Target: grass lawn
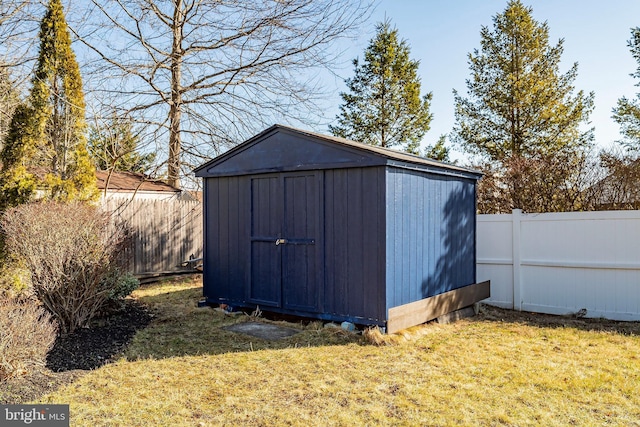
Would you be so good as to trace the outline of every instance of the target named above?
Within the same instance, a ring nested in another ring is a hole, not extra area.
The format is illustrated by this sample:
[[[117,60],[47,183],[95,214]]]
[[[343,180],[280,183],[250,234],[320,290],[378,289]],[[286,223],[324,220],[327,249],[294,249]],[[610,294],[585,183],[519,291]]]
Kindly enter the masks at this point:
[[[229,316],[209,308],[195,307],[202,291],[197,279],[143,286],[134,296],[151,307],[156,316],[150,326],[136,335],[125,356],[40,399],[46,403],[70,403],[72,426],[189,426],[254,425],[258,426],[451,425],[576,425],[580,426],[599,425],[640,426],[640,325],[517,313],[486,307],[478,317],[448,325],[431,324],[411,329],[410,338],[385,347],[365,343],[361,336],[334,329],[323,329],[319,323],[287,325],[301,329],[301,333],[274,343],[224,330],[224,325],[257,320],[245,315]]]

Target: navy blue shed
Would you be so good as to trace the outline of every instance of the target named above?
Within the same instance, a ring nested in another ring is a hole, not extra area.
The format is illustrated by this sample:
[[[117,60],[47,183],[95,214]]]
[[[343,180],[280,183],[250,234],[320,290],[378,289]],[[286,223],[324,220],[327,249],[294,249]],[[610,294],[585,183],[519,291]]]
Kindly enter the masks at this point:
[[[441,315],[472,304],[489,296],[489,283],[476,284],[476,184],[481,175],[475,171],[373,146],[278,125],[275,125],[196,169],[196,176],[204,178],[204,295],[207,303],[252,308],[327,320],[382,326],[391,332],[425,322]]]

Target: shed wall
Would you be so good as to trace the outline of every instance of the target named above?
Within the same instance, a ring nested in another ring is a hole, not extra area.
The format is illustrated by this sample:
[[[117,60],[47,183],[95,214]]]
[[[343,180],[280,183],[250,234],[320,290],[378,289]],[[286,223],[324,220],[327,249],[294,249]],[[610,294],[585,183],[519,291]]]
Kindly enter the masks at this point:
[[[250,194],[249,181],[244,177],[224,177],[204,180],[204,199],[207,215],[205,216],[204,229],[205,238],[204,243],[204,295],[211,299],[222,298],[226,300],[244,301],[250,278],[249,262],[250,248],[250,198],[245,195]]]
[[[397,168],[387,167],[386,188],[386,309],[416,301],[475,283],[475,180],[443,176]]]
[[[386,317],[385,302],[385,244],[385,210],[384,206],[385,188],[384,182],[385,167],[379,167],[339,169],[325,171],[325,213],[325,311],[338,316],[356,317],[384,321]]]
[[[328,170],[322,172],[323,204],[323,233],[316,244],[325,250],[320,259],[324,261],[324,275],[317,314],[335,319],[372,319],[383,325],[386,318],[385,293],[385,183],[385,167],[380,167],[356,168]],[[238,303],[247,301],[247,291],[250,287],[251,252],[249,247],[251,223],[250,176],[205,178],[205,203],[207,207],[207,215],[205,223],[205,246],[204,295],[211,301],[221,300]]]

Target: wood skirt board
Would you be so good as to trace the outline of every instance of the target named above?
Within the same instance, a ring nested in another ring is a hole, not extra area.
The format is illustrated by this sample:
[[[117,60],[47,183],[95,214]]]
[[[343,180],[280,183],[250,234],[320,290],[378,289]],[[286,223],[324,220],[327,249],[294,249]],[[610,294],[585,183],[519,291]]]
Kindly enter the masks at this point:
[[[482,300],[490,297],[490,281],[477,283],[407,304],[388,309],[387,333],[394,333],[400,330],[427,322],[440,316],[471,305]]]

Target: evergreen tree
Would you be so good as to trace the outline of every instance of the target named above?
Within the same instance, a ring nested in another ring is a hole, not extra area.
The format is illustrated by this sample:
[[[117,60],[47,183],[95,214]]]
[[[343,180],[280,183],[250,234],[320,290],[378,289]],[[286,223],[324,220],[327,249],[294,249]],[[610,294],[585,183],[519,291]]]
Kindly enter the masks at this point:
[[[35,128],[33,111],[25,104],[19,104],[14,111],[2,151],[0,156],[2,160],[2,170],[0,174],[0,210],[29,201],[38,184],[37,179],[25,164],[25,159],[29,159],[34,155],[36,147],[33,132]]]
[[[410,49],[407,42],[399,39],[398,30],[391,28],[389,20],[376,25],[376,35],[370,42],[364,53],[364,60],[362,65],[357,58],[353,61],[354,69],[354,77],[346,80],[349,92],[340,94],[343,101],[336,126],[329,126],[330,132],[336,136],[384,147],[401,146],[406,151],[417,155],[420,141],[429,128],[432,117],[429,110],[432,93],[420,97],[421,83],[417,73],[420,61],[410,59]]]
[[[481,49],[469,54],[471,77],[467,82],[468,98],[461,97],[454,89],[456,123],[452,139],[468,152],[479,156],[493,172],[493,176],[502,181],[491,188],[507,201],[502,205],[532,211],[545,209],[566,210],[581,209],[573,194],[565,206],[561,203],[550,203],[541,198],[560,196],[546,191],[535,191],[536,183],[544,183],[545,187],[562,188],[576,186],[566,182],[583,175],[578,170],[566,171],[566,164],[581,165],[593,138],[593,129],[581,130],[580,125],[587,122],[593,107],[594,94],[574,93],[573,83],[577,75],[577,62],[564,75],[558,71],[563,48],[562,38],[555,46],[549,46],[549,25],[533,20],[531,8],[523,5],[520,0],[510,0],[504,12],[493,17],[493,29],[481,27]],[[566,157],[562,165],[551,161],[554,157]],[[561,167],[563,171],[553,172],[552,167]],[[522,166],[535,161],[536,167]],[[540,197],[533,198],[529,195],[540,193]],[[528,174],[538,173],[545,176],[533,176]]]
[[[133,121],[127,118],[121,118],[114,116],[104,125],[99,125],[91,126],[88,144],[89,152],[94,164],[98,169],[102,170],[125,171],[137,173],[144,173],[148,171],[156,156],[155,152],[143,154],[138,151],[138,147],[140,140],[139,134],[134,132]]]
[[[623,96],[618,100],[617,105],[613,110],[613,118],[619,125],[623,139],[619,141],[620,147],[613,147],[600,153],[600,163],[606,171],[607,177],[594,186],[600,193],[598,200],[602,206],[608,209],[640,209],[640,92],[633,100]],[[631,39],[627,42],[633,57],[637,61],[638,66],[635,72],[630,75],[636,78],[640,78],[640,27],[631,28]],[[640,82],[635,85],[640,87]]]
[[[638,93],[633,101],[625,97],[619,98],[617,107],[613,109],[613,118],[620,126],[620,131],[624,139],[621,143],[631,151],[640,152],[640,93]],[[640,78],[640,27],[636,27],[631,30],[632,38],[628,41],[628,45],[634,58],[638,63],[638,67],[635,73],[630,74],[636,78]],[[640,87],[640,82],[635,85]]]
[[[425,148],[424,153],[424,157],[435,160],[443,162],[450,162],[450,156],[449,149],[446,145],[447,134],[442,134],[434,146],[429,145]]]
[[[45,190],[45,197],[57,200],[90,200],[97,197],[95,170],[91,162],[86,146],[84,111],[85,107],[81,76],[71,45],[71,41],[60,0],[50,0],[47,11],[42,21],[39,35],[40,47],[28,106],[22,106],[15,113],[2,153],[3,169],[0,178],[0,186],[4,194],[4,206],[13,205],[28,199],[36,187]]]

